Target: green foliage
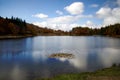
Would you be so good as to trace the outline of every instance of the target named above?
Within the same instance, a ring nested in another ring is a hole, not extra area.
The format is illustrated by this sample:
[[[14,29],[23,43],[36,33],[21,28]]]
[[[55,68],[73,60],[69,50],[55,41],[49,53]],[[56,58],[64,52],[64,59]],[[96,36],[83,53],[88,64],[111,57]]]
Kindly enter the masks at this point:
[[[88,72],[80,73],[66,74],[61,75],[51,78],[46,78],[42,79],[38,78],[40,79],[34,79],[37,80],[115,80],[113,79],[118,80],[120,79],[120,66],[116,66],[114,67],[107,68],[99,70],[98,70],[94,72]]]

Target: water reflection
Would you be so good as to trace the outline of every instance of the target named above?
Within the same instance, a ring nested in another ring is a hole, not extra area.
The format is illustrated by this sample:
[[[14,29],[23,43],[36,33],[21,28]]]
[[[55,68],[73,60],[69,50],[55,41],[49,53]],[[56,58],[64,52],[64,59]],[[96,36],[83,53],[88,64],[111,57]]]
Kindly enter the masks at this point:
[[[11,79],[14,80],[25,80],[25,73],[20,69],[18,65],[15,65],[12,71],[11,72]],[[23,76],[24,76],[24,77],[23,78]]]
[[[82,37],[62,36],[57,36],[45,37],[43,36],[41,37],[28,38],[22,39],[0,40],[0,79],[5,80],[28,80],[33,79],[39,77],[48,77],[53,76],[59,74],[75,72],[90,71],[96,70],[97,69],[111,66],[114,63],[120,63],[119,58],[120,60],[120,39],[115,38],[103,37],[92,37],[94,36],[86,37]],[[58,58],[48,58],[48,54],[49,55],[53,53],[58,53],[60,52],[71,53],[76,57],[72,59]]]
[[[27,53],[32,51],[32,39],[30,38],[26,39],[22,39],[12,40],[0,40],[0,57],[5,58],[10,58],[14,57],[14,58],[18,56],[19,57],[21,56],[19,55],[24,55],[29,54]]]
[[[75,54],[75,58],[71,59],[63,58],[56,58],[62,62],[68,61],[71,65],[75,67],[75,68],[82,69],[82,70],[87,68],[87,57],[86,53],[84,54],[82,54],[82,56]]]
[[[120,59],[119,61],[120,57],[120,49],[110,48],[105,48],[101,51],[102,52],[98,54],[99,58],[104,66],[105,67],[111,66],[113,63],[118,63],[116,64],[120,63]]]

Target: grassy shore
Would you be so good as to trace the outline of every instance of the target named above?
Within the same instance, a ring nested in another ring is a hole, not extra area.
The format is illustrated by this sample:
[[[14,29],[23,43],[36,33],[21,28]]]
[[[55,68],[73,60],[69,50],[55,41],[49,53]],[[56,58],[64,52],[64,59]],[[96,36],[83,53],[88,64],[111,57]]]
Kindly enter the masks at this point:
[[[21,38],[32,37],[32,35],[23,35],[25,36],[21,35],[3,35],[5,36],[0,36],[0,39],[17,39]]]
[[[120,80],[120,66],[112,66],[112,67],[99,70],[98,70],[94,72],[90,72],[78,73],[74,74],[76,73],[72,74],[65,74],[61,75],[51,78],[37,79],[34,80]]]

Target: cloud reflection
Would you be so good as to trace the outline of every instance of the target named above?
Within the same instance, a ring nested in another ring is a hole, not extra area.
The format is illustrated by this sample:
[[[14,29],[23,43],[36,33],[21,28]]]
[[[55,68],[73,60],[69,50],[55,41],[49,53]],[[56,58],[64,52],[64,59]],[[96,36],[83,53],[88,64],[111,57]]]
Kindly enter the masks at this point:
[[[11,76],[12,80],[26,80],[24,79],[25,77],[25,73],[23,73],[23,72],[19,67],[17,64],[15,67],[14,65],[13,71],[12,69]]]
[[[82,69],[86,69],[87,65],[87,55],[86,54],[82,56],[76,56],[76,58],[72,59],[69,60],[69,63],[73,65],[74,65],[74,67]]]
[[[97,37],[66,37],[63,36],[59,37],[56,36],[52,37],[41,37],[29,38],[17,40],[7,40],[9,41],[4,40],[0,42],[0,67],[0,78],[5,76],[8,75],[7,79],[16,80],[29,80],[29,76],[31,79],[31,74],[33,79],[35,77],[37,76],[44,77],[50,77],[58,74],[76,72],[87,71],[91,71],[110,66],[114,63],[120,63],[120,52],[119,47],[120,49],[120,43],[119,45],[120,40],[115,38]],[[76,56],[74,57],[76,58],[70,59],[62,58],[52,59],[47,56],[53,53],[70,53]]]
[[[32,54],[33,59],[35,62],[39,62],[40,60],[44,61],[48,58],[47,55],[49,54],[45,54],[47,53],[43,50],[44,51],[34,51]]]
[[[114,63],[120,63],[120,59],[119,61],[120,57],[120,50],[119,49],[111,48],[105,48],[101,51],[102,52],[98,54],[99,59],[101,60],[103,65],[106,67],[110,66]]]
[[[84,53],[80,54],[75,54],[75,58],[71,59],[63,58],[59,58],[57,59],[63,62],[67,61],[73,66],[76,68],[81,69],[86,69],[87,67],[87,57],[88,57],[87,53]]]

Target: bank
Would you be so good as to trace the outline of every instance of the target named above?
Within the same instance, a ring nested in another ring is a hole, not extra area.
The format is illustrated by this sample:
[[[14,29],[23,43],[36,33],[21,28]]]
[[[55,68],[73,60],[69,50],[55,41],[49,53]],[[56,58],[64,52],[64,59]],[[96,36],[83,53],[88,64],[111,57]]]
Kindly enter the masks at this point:
[[[120,65],[116,66],[117,65],[113,65],[112,67],[99,70],[95,71],[96,72],[91,72],[77,73],[66,74],[60,75],[50,78],[43,78],[45,79],[38,78],[34,80],[120,80]]]

